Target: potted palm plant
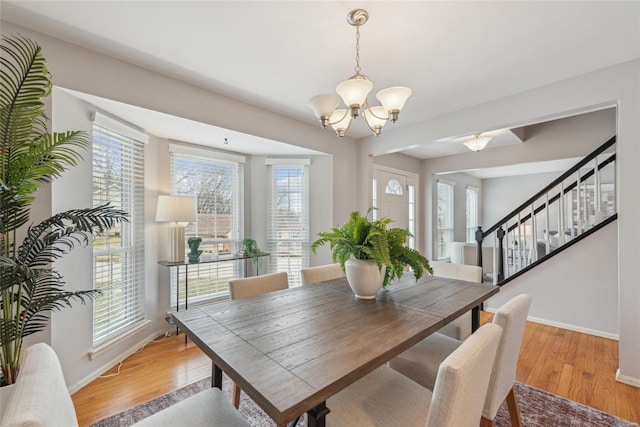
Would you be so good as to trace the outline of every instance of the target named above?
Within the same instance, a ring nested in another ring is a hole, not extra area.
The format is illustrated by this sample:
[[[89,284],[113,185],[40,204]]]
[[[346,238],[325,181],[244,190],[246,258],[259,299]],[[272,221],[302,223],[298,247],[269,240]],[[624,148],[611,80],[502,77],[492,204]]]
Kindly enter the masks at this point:
[[[58,213],[38,224],[30,224],[31,207],[38,189],[62,174],[67,168],[75,166],[81,158],[79,150],[90,148],[91,142],[86,134],[78,131],[50,133],[47,128],[43,99],[51,94],[52,83],[41,48],[37,43],[19,36],[2,37],[0,64],[0,367],[2,371],[1,384],[13,384],[18,376],[24,337],[42,330],[47,326],[50,311],[70,306],[74,300],[84,303],[99,293],[95,290],[69,292],[64,290],[64,279],[52,264],[78,245],[88,245],[95,233],[102,233],[126,218],[126,213],[107,205]]]
[[[316,253],[317,248],[328,243],[332,252],[333,261],[340,263],[347,276],[347,280],[357,298],[366,299],[374,299],[378,290],[385,287],[393,280],[401,277],[408,265],[412,270],[417,281],[426,271],[433,275],[432,270],[427,259],[419,252],[406,246],[407,238],[412,235],[407,229],[387,227],[393,220],[385,217],[375,220],[368,219],[373,209],[371,207],[364,216],[356,211],[352,212],[347,222],[333,227],[330,231],[318,233],[319,238],[311,244],[312,251]]]

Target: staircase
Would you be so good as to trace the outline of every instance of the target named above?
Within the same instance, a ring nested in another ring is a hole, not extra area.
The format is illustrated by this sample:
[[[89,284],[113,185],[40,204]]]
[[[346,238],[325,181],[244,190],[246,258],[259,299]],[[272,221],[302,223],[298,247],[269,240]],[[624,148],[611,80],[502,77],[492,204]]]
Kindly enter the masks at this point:
[[[617,140],[614,136],[495,224],[483,231],[480,226],[476,232],[477,250],[477,265],[483,266],[482,251],[483,245],[493,247],[493,284],[501,286],[530,270],[617,219],[615,174],[616,160],[615,145]]]

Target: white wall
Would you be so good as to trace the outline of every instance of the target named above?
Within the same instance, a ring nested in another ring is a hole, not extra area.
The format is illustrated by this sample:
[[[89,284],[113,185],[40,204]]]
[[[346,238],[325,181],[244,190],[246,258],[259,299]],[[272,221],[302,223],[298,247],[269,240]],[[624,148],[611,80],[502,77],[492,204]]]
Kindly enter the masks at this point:
[[[399,153],[392,153],[379,156],[373,158],[373,162],[377,165],[383,166],[416,174],[420,174],[422,160]]]
[[[531,124],[601,108],[605,106],[617,106],[617,139],[618,221],[617,268],[604,272],[609,278],[617,278],[618,299],[619,349],[619,380],[640,386],[640,310],[640,290],[637,267],[640,262],[640,248],[637,237],[640,233],[640,194],[638,190],[640,151],[640,59],[588,73],[535,89],[489,102],[385,133],[384,141],[368,138],[360,142],[368,145],[360,150],[368,156],[394,152],[418,143],[432,141],[449,136],[471,134],[479,131]],[[422,176],[425,192],[425,223],[429,225],[423,228],[426,242],[432,240],[431,232],[433,189],[432,185],[433,173],[468,169],[584,155],[606,140],[610,129],[602,128],[603,135],[591,135],[594,141],[581,146],[567,145],[560,141],[543,147],[536,144],[527,144],[441,158],[423,163]],[[583,280],[582,287],[591,289],[603,285],[591,276]],[[572,280],[573,272],[567,269],[560,274],[561,283]],[[538,302],[534,299],[532,308],[537,311]],[[565,304],[580,304],[573,300],[566,300]]]
[[[515,209],[519,207],[527,198],[532,196],[549,184],[555,179],[562,174],[563,171],[528,175],[521,175],[509,177],[484,179],[482,181],[482,225],[484,230],[492,226],[498,221]]]

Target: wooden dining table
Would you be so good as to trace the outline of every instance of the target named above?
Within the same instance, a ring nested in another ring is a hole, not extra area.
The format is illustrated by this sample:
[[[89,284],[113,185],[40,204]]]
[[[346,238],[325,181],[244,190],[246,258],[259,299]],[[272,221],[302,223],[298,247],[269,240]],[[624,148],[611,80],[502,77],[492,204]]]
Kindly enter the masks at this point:
[[[426,275],[418,281],[409,273],[398,283],[380,290],[374,300],[358,300],[349,287],[345,278],[273,292],[245,299],[227,300],[194,307],[173,314],[176,323],[199,348],[212,359],[212,386],[222,387],[222,371],[240,386],[242,390],[280,426],[285,426],[307,412],[309,426],[324,426],[326,416],[330,411],[325,402],[330,397],[382,365],[469,310],[479,306],[482,302],[499,291],[499,287]]]

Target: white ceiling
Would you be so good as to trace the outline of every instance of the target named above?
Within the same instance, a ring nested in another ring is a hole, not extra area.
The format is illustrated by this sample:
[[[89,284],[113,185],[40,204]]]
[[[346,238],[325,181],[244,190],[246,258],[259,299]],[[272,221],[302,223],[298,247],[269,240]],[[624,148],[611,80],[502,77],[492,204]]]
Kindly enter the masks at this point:
[[[413,92],[396,124],[388,124],[388,128],[404,126],[594,70],[640,57],[640,2],[586,1],[582,2],[466,1],[435,2],[427,1],[318,1],[27,1],[3,0],[0,4],[2,19],[143,66],[311,124],[318,124],[307,104],[308,99],[316,94],[333,92],[336,84],[354,74],[354,29],[345,22],[346,13],[357,7],[365,7],[370,13],[369,21],[361,30],[361,70],[374,82],[374,92],[388,86],[401,85],[411,87]],[[436,155],[448,155],[467,150],[458,144],[442,142]],[[358,138],[369,134],[361,119],[349,130],[349,136]],[[497,136],[489,146],[520,142],[507,132]],[[405,153],[420,158],[435,156],[415,149]],[[151,115],[147,114],[147,126],[153,127]]]

